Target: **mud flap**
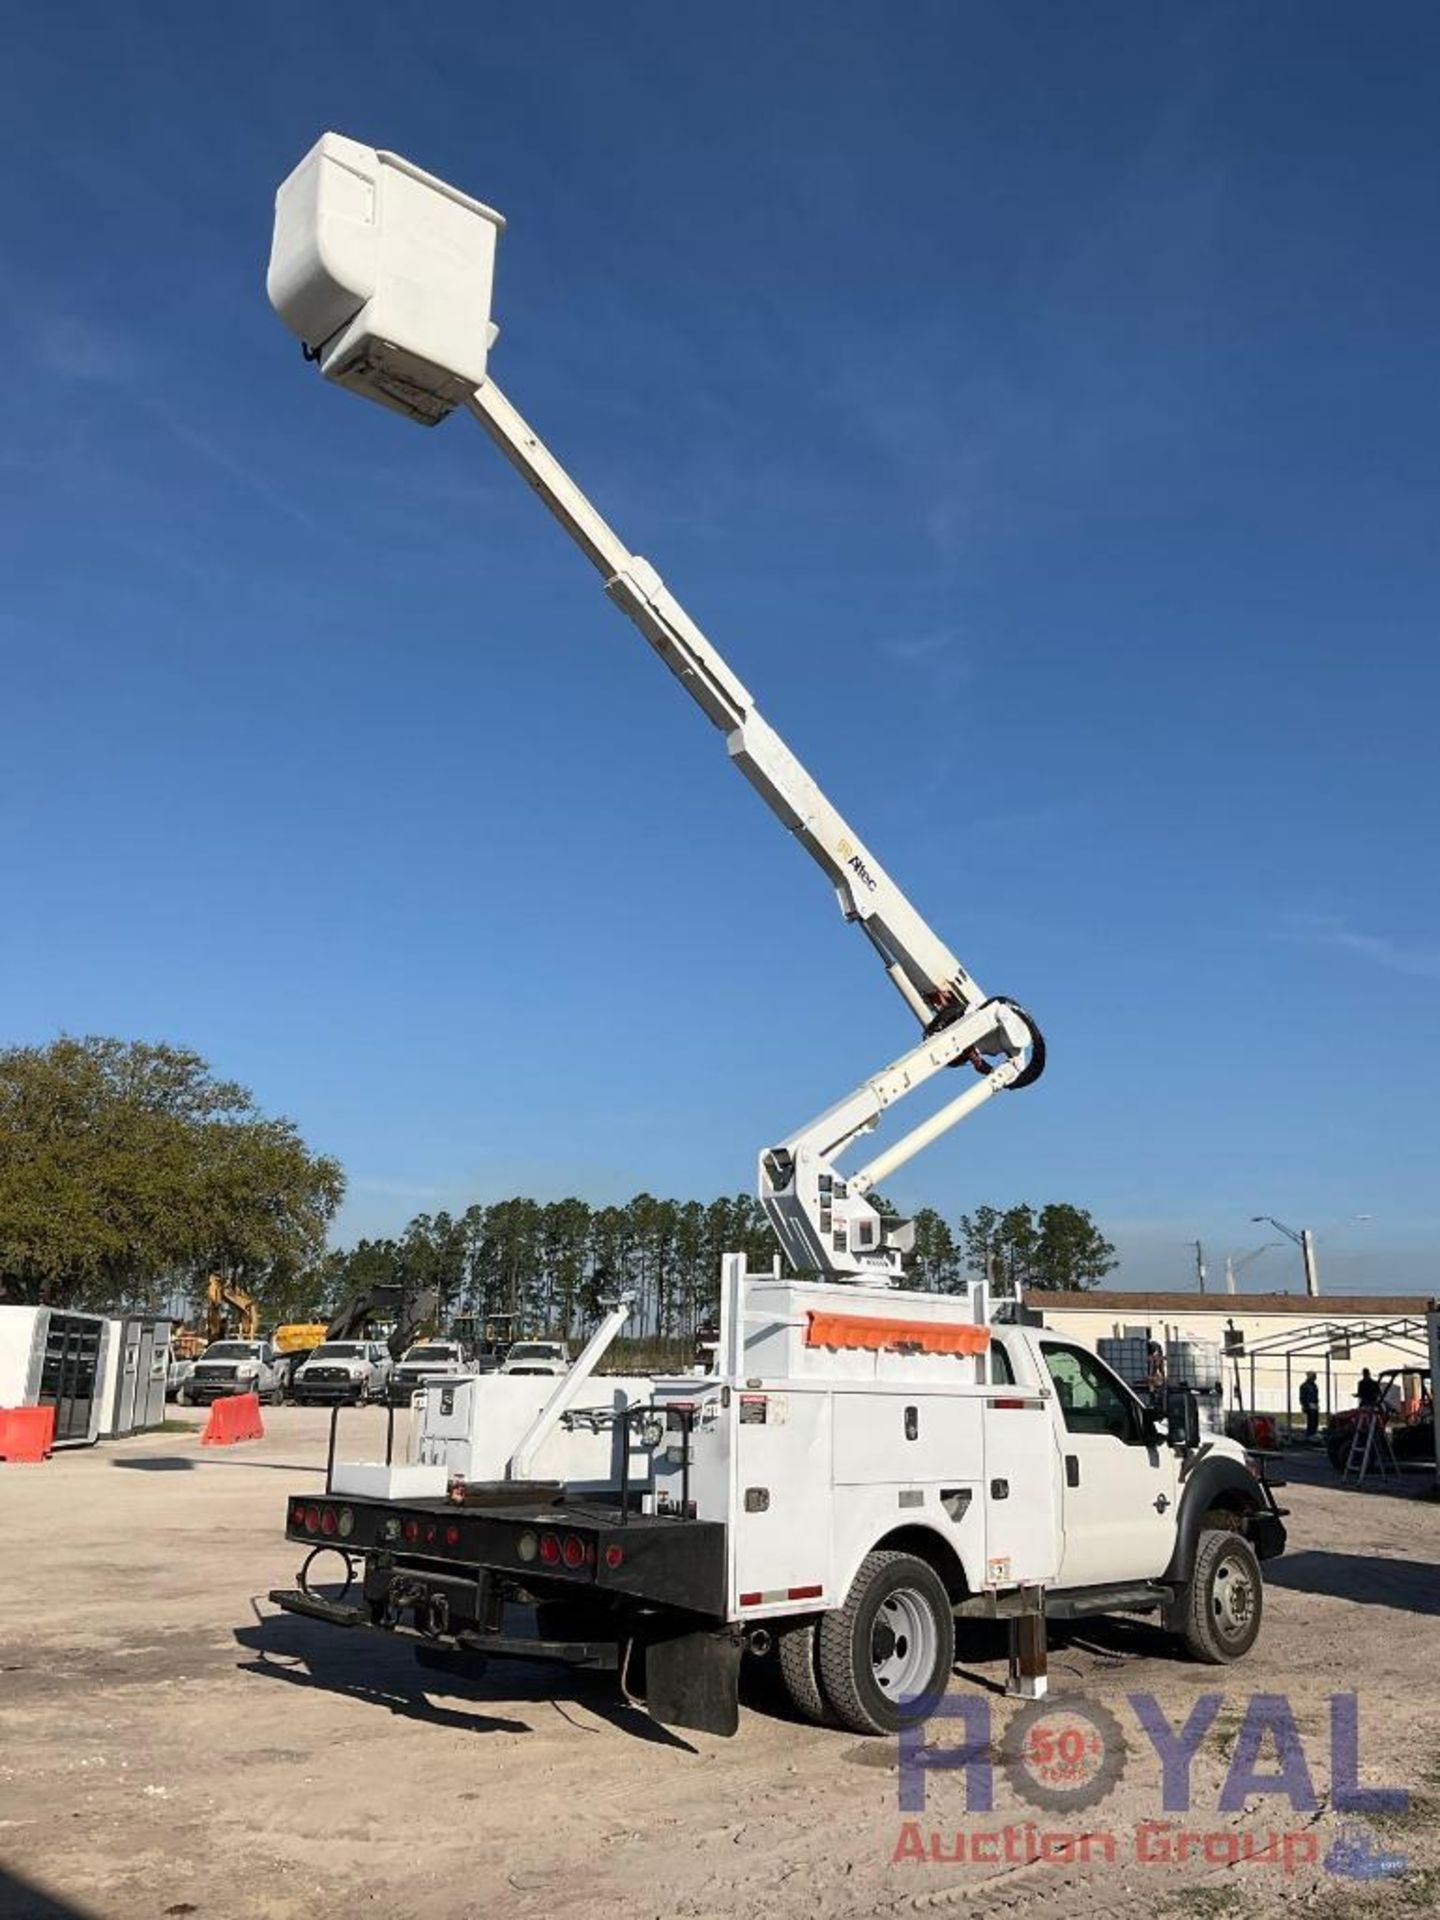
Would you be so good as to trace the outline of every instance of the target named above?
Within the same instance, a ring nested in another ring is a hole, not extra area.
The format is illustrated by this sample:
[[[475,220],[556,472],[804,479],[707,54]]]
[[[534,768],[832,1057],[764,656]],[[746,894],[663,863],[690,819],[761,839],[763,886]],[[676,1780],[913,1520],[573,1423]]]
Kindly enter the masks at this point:
[[[651,1716],[662,1724],[733,1738],[738,1729],[738,1684],[742,1647],[739,1630],[728,1627],[716,1630],[692,1632],[649,1643],[645,1650],[646,1703]]]

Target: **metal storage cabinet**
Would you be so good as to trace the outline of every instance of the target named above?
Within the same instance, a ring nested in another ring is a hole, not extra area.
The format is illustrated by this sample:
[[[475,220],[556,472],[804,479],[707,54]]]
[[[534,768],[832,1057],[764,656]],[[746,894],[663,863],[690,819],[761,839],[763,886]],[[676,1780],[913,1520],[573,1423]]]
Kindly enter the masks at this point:
[[[164,1398],[170,1321],[132,1315],[112,1318],[105,1322],[109,1332],[100,1398],[101,1407],[99,1431],[102,1437],[119,1438],[157,1426],[164,1420]]]
[[[103,1317],[51,1308],[0,1306],[0,1406],[53,1405],[56,1411],[55,1444],[88,1444],[98,1438],[109,1329]]]

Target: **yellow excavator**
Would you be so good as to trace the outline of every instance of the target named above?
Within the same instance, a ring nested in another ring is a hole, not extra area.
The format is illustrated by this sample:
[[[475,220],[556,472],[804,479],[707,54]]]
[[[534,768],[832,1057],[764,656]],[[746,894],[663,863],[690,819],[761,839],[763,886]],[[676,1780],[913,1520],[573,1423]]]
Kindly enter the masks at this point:
[[[256,1298],[213,1272],[208,1278],[206,1292],[206,1344],[228,1337],[243,1340],[256,1340],[260,1334],[261,1308]]]

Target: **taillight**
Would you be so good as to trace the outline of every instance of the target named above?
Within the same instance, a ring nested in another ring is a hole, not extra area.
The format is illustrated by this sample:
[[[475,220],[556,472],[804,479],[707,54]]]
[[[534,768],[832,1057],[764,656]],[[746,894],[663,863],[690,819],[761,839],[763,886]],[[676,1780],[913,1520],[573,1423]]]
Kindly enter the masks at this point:
[[[305,1509],[304,1523],[306,1532],[313,1535],[319,1531],[321,1522],[320,1509],[315,1505],[310,1505]]]
[[[458,1545],[461,1537],[458,1526],[451,1524],[445,1528],[444,1539],[446,1545],[453,1548]]]
[[[411,1517],[404,1522],[402,1530],[403,1537],[406,1543],[413,1544],[419,1539],[420,1530],[419,1523]]]
[[[306,1510],[303,1502],[297,1502],[292,1507],[290,1513],[291,1526],[300,1527],[304,1524]]]
[[[334,1510],[327,1507],[322,1511],[320,1524],[322,1533],[327,1536],[333,1536],[337,1529],[337,1518]]]
[[[617,1569],[623,1564],[624,1558],[623,1550],[617,1543],[606,1546],[604,1557],[604,1562],[607,1569],[613,1570]]]
[[[565,1566],[570,1569],[577,1569],[584,1565],[586,1557],[585,1542],[579,1536],[571,1535],[565,1537],[562,1549],[562,1555]]]
[[[541,1535],[539,1546],[540,1559],[545,1565],[553,1566],[559,1563],[561,1556],[560,1542],[554,1534],[548,1532]]]

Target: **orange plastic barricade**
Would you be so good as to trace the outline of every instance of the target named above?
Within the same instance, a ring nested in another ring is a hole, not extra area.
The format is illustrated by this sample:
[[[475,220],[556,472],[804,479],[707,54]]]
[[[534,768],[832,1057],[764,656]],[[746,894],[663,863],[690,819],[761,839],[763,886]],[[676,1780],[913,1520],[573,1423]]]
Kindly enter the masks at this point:
[[[212,1403],[208,1420],[201,1437],[201,1445],[227,1445],[265,1437],[258,1395],[253,1393],[219,1398]]]
[[[805,1345],[874,1351],[897,1350],[974,1355],[984,1352],[991,1342],[988,1328],[962,1323],[921,1321],[809,1309]]]
[[[39,1463],[49,1458],[52,1451],[55,1425],[55,1408],[49,1405],[0,1410],[0,1459],[15,1462]]]

